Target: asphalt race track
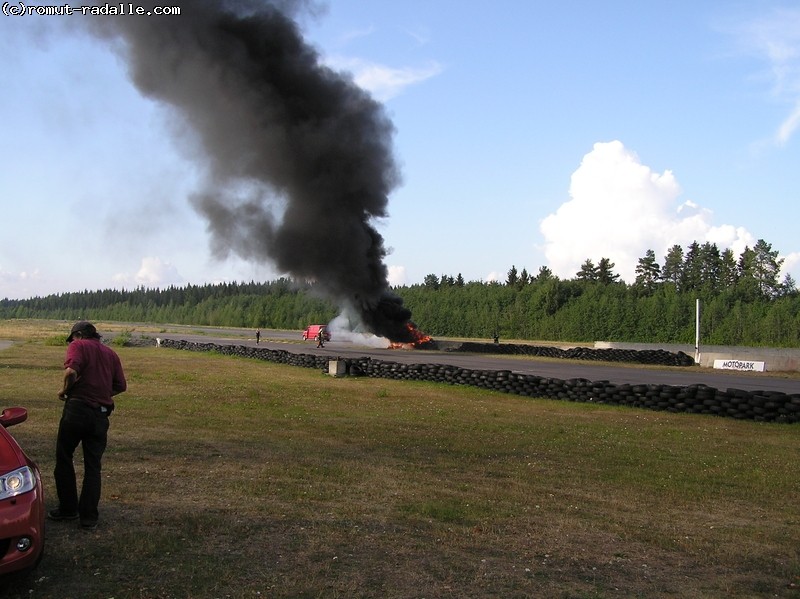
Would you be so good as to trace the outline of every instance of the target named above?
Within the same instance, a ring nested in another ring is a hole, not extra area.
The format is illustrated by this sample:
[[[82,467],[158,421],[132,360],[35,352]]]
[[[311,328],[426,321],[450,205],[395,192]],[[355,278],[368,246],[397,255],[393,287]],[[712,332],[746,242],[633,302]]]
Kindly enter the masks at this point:
[[[409,364],[420,363],[443,364],[476,370],[509,370],[516,373],[563,379],[583,378],[592,381],[606,381],[616,384],[649,384],[683,386],[702,384],[722,390],[731,388],[753,391],[757,390],[776,391],[788,394],[800,393],[800,378],[770,373],[744,373],[688,367],[652,367],[589,362],[463,353],[432,350],[390,349],[373,348],[348,341],[333,340],[325,343],[324,348],[317,348],[315,340],[302,341],[300,331],[263,331],[260,347],[297,353],[325,355],[335,358],[356,358],[368,356],[377,360]],[[157,337],[203,343],[256,346],[254,331],[192,327],[187,327],[186,332],[160,332]]]

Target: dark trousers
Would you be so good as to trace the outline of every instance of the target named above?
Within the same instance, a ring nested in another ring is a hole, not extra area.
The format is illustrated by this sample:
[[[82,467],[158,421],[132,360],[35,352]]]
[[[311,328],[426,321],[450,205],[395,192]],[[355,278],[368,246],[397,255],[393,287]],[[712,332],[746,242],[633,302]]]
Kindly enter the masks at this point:
[[[56,461],[54,475],[60,510],[65,514],[78,513],[82,520],[94,521],[98,520],[98,507],[101,491],[101,460],[107,444],[107,434],[109,427],[108,412],[104,413],[76,399],[66,401],[59,427],[56,448]],[[84,475],[80,496],[78,498],[76,476],[73,460],[73,456],[78,444],[82,444],[84,468]]]

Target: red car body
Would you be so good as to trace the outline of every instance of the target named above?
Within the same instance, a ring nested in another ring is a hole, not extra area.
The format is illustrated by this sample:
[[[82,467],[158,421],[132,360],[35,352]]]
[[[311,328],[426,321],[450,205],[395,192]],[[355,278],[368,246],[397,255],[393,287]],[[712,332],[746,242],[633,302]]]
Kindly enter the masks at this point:
[[[0,576],[35,567],[42,557],[44,545],[45,507],[40,472],[36,463],[27,456],[14,438],[6,429],[27,420],[27,411],[23,408],[16,407],[3,410],[0,421]]]
[[[302,336],[303,340],[316,339],[321,329],[323,334],[324,341],[331,341],[331,335],[328,330],[326,325],[321,325],[317,324],[308,326],[303,332]]]

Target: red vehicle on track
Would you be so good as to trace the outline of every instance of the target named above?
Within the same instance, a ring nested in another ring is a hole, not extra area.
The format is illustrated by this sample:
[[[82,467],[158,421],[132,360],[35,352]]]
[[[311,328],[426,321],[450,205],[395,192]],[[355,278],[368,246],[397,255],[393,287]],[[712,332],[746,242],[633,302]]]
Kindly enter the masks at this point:
[[[0,576],[35,567],[41,559],[44,546],[45,507],[40,472],[37,465],[26,455],[14,438],[6,429],[27,420],[27,410],[21,407],[5,408],[0,415]]]
[[[317,324],[308,326],[304,331],[302,336],[303,340],[316,339],[321,329],[322,330],[323,336],[324,341],[331,341],[331,335],[328,330],[326,325]]]

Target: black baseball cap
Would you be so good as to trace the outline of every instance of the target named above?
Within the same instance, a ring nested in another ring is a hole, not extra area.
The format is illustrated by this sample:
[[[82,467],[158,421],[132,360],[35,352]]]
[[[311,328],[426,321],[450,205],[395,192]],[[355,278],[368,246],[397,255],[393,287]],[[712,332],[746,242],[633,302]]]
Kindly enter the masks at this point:
[[[91,323],[87,321],[79,321],[73,326],[69,336],[67,338],[67,343],[71,342],[75,333],[80,332],[83,337],[91,338],[92,337],[100,337],[97,333],[96,327]]]

